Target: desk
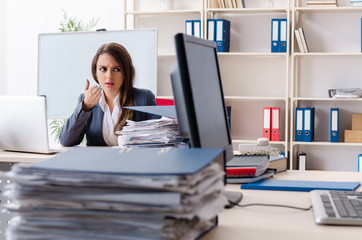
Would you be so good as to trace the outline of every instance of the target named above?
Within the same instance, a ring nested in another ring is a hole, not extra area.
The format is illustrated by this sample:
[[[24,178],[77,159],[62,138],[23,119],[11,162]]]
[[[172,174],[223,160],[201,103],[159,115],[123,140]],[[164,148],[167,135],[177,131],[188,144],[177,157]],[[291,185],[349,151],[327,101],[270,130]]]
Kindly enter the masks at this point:
[[[12,163],[21,162],[33,162],[40,161],[51,157],[55,154],[40,154],[34,153],[16,152],[0,150],[0,162],[8,162]]]
[[[313,210],[306,211],[277,207],[253,206],[241,208],[236,206],[235,208],[225,210],[219,214],[219,222],[218,226],[205,236],[202,240],[238,240],[242,239],[251,240],[258,240],[262,239],[275,240],[285,239],[292,240],[341,240],[362,239],[362,227],[350,226],[335,226],[319,225],[315,223],[314,219]],[[278,204],[291,205],[301,207],[308,207],[311,205],[309,196],[309,192],[266,191],[259,190],[243,190],[243,199],[241,204],[256,203]],[[362,173],[353,172],[303,171],[288,171],[274,175],[274,179],[297,180],[345,181],[362,181]],[[38,161],[54,156],[52,155],[23,153],[0,151],[0,162],[31,162]],[[226,188],[230,191],[240,192],[240,184],[228,184]],[[362,187],[358,187],[357,191],[362,191]],[[2,229],[6,226],[0,225]]]
[[[260,239],[275,240],[285,239],[292,240],[339,240],[362,239],[362,226],[337,226],[319,225],[315,223],[313,210],[304,211],[278,207],[254,206],[240,208],[236,206],[234,208],[225,210],[219,214],[219,225],[204,237],[203,240],[220,240],[224,239],[231,240],[238,240],[242,239],[251,240],[262,240]],[[279,204],[289,205],[301,207],[307,207],[311,205],[309,196],[309,192],[266,191],[261,190],[243,190],[243,199],[240,204],[258,203]],[[352,172],[343,172],[309,171],[304,172],[296,171],[288,171],[274,175],[274,179],[297,180],[345,181],[362,181],[362,173]],[[227,190],[240,192],[240,184],[227,184]],[[362,187],[358,187],[357,191],[362,191]]]

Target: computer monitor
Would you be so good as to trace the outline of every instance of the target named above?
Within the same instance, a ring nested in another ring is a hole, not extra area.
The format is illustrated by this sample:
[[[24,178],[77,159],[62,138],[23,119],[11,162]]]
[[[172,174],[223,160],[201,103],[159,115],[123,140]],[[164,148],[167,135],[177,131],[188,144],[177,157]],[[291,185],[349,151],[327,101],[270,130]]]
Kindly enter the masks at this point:
[[[221,78],[218,61],[216,46],[215,42],[209,41],[183,34],[176,34],[175,39],[177,63],[170,69],[170,73],[172,84],[179,127],[181,135],[190,139],[191,147],[202,148],[220,148],[224,149],[224,156],[216,160],[225,170],[225,163],[234,157],[231,137],[224,97]],[[224,192],[230,203],[224,207],[229,208],[240,202],[242,198],[242,193],[224,191]]]
[[[230,131],[223,91],[216,46],[215,42],[202,39],[183,34],[177,34],[175,37],[177,64],[171,68],[171,77],[174,95],[177,114],[180,127],[180,131],[183,136],[190,138],[191,147],[208,148],[221,148],[225,149],[224,162],[231,160],[234,156]]]

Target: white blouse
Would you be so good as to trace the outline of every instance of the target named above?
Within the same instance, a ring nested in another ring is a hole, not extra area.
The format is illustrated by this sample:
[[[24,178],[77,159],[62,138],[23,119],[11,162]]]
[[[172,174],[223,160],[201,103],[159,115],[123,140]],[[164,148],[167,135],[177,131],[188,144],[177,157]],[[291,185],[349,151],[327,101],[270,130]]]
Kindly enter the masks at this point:
[[[111,115],[109,107],[107,104],[104,96],[104,92],[99,100],[99,104],[104,113],[103,120],[103,124],[102,129],[103,137],[108,146],[118,146],[118,137],[114,132],[114,127],[117,122],[122,110],[120,107],[119,100],[119,93],[117,96],[114,100],[114,106],[112,114]]]

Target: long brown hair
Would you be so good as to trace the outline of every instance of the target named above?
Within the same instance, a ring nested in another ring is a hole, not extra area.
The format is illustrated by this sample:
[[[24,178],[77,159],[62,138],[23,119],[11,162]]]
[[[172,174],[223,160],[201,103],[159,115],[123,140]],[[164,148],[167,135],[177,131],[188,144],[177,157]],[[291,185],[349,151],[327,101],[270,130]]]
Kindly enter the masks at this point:
[[[95,55],[92,61],[92,66],[91,64],[93,79],[99,84],[97,77],[97,65],[98,59],[101,54],[108,54],[112,56],[117,62],[121,67],[123,75],[124,80],[120,90],[120,97],[119,99],[122,112],[114,128],[114,132],[121,130],[126,124],[126,119],[132,119],[134,114],[133,110],[122,108],[124,106],[134,106],[134,87],[133,87],[135,75],[135,70],[132,61],[131,57],[125,47],[117,43],[107,43],[100,46]]]

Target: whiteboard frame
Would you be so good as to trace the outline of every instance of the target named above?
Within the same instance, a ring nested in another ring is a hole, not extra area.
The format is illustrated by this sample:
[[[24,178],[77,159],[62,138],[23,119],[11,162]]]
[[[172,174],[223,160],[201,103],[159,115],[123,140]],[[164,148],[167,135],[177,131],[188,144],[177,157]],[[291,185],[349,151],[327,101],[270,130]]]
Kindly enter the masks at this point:
[[[89,79],[92,86],[96,84],[91,73],[91,61],[97,50],[102,44],[110,42],[116,42],[124,45],[129,52],[136,70],[135,82],[134,86],[138,88],[145,88],[151,90],[157,97],[157,58],[158,50],[157,29],[138,29],[134,30],[99,31],[83,32],[43,33],[38,35],[38,62],[37,85],[37,95],[45,95],[47,98],[47,112],[48,118],[68,118],[75,109],[79,95],[84,92],[84,87],[87,79]],[[65,58],[61,60],[56,60],[57,56]],[[89,47],[94,49],[88,51]]]

